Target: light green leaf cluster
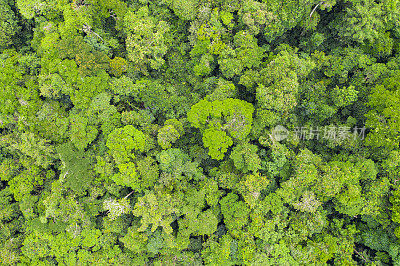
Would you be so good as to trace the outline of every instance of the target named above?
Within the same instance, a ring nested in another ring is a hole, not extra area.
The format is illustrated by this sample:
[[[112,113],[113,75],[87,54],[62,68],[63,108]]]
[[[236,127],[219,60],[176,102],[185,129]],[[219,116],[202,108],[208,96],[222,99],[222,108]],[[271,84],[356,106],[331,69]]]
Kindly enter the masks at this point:
[[[108,135],[106,144],[109,149],[113,157],[117,164],[123,163],[135,158],[134,151],[143,152],[145,145],[145,135],[140,131],[131,125],[124,126],[126,127],[116,129]]]
[[[351,104],[357,100],[358,91],[356,90],[354,86],[344,87],[345,88],[340,88],[337,86],[333,89],[332,94],[332,99],[337,107],[343,107],[347,106]]]
[[[179,203],[177,199],[174,199],[171,195],[158,192],[146,192],[145,196],[139,197],[135,205],[132,213],[136,216],[141,217],[141,225],[138,229],[138,231],[146,231],[151,224],[151,231],[154,232],[160,225],[167,234],[171,234],[173,231],[171,224],[176,218],[180,213],[178,206]]]
[[[118,200],[114,199],[109,199],[104,201],[103,204],[103,209],[108,211],[108,217],[112,220],[114,220],[123,214],[128,214],[131,210],[130,204],[129,201],[125,198],[123,198]]]
[[[231,137],[227,136],[226,132],[219,130],[217,130],[212,128],[210,129],[206,129],[203,134],[203,143],[205,147],[209,149],[209,154],[213,159],[222,160],[227,150],[233,143],[233,141]]]
[[[209,155],[214,159],[221,160],[227,150],[233,143],[233,139],[238,140],[244,139],[250,132],[253,119],[252,116],[255,108],[251,104],[241,100],[228,98],[223,100],[217,100],[210,103],[206,100],[203,100],[193,106],[188,113],[188,120],[194,127],[199,128],[203,131],[203,142],[205,147],[209,148]]]
[[[172,147],[172,144],[176,142],[184,133],[184,131],[182,123],[176,119],[169,119],[165,121],[164,126],[158,132],[157,140],[162,149],[167,149]]]
[[[130,10],[125,14],[124,21],[125,28],[128,35],[126,41],[127,50],[129,59],[145,73],[147,73],[146,67],[148,66],[154,69],[159,69],[165,63],[163,56],[168,52],[168,40],[166,37],[171,28],[168,23],[164,21],[159,21],[150,15],[148,8],[145,6],[136,11]]]
[[[69,117],[70,123],[70,137],[71,141],[79,150],[83,150],[96,138],[98,134],[98,130],[95,126],[90,124],[90,119],[87,117],[80,115],[73,115]]]
[[[241,143],[234,147],[230,155],[230,158],[234,161],[235,167],[245,173],[250,172],[255,172],[260,169],[261,169],[261,160],[257,153],[258,149],[257,146],[251,144],[247,142],[248,143]]]

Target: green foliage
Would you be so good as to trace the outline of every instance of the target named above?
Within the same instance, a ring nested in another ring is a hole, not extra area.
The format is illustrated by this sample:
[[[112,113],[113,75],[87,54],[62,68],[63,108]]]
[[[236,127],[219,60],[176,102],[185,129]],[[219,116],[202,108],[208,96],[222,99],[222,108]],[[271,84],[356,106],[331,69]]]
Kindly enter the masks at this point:
[[[281,47],[282,50],[262,71],[259,85],[256,90],[256,95],[258,103],[260,107],[274,110],[280,114],[288,115],[286,114],[297,105],[297,97],[299,81],[309,73],[315,65],[312,61],[300,58],[298,56],[290,47]]]
[[[144,107],[148,110],[147,115],[156,115],[164,117],[168,119],[178,118],[186,113],[189,108],[192,100],[187,98],[179,93],[178,92],[175,87],[169,84],[164,84],[158,80],[140,79],[134,85],[137,89],[139,93],[139,100],[143,103]]]
[[[173,143],[174,143],[182,136],[184,132],[182,123],[179,121],[175,119],[170,119],[166,121],[165,120],[164,126],[159,130],[158,135],[158,143],[161,147],[162,149],[166,149],[171,148]]]
[[[166,21],[157,21],[157,19],[151,15],[148,8],[144,6],[135,12],[135,11],[131,9],[125,14],[124,21],[124,25],[127,36],[126,42],[128,57],[142,72],[147,73],[147,66],[153,69],[158,69],[165,63],[163,57],[168,50],[168,43],[169,41],[166,37],[171,28]]]
[[[360,42],[368,41],[371,42],[378,38],[379,34],[384,28],[385,20],[382,19],[385,15],[382,9],[382,3],[377,3],[374,1],[367,0],[365,1],[348,1],[352,2],[350,7],[346,9],[346,13],[343,19],[342,25],[339,29],[339,33],[341,37],[346,37],[352,40]]]
[[[105,200],[103,203],[103,208],[108,212],[108,216],[110,220],[114,220],[123,214],[128,214],[131,210],[129,202],[126,198],[125,198],[117,200],[113,199]]]
[[[212,159],[222,160],[224,157],[224,155],[229,147],[233,144],[233,141],[231,137],[227,136],[226,132],[221,130],[218,130],[211,128],[210,129],[206,129],[203,134],[203,141],[204,147],[208,148],[209,150],[209,155],[210,155]]]
[[[125,247],[136,254],[147,250],[146,247],[148,239],[148,237],[145,233],[138,232],[138,227],[134,226],[128,228],[128,232],[121,240]]]
[[[2,174],[1,179],[3,181],[7,181],[9,186],[9,191],[13,193],[15,200],[20,201],[24,198],[29,196],[37,187],[43,185],[44,181],[46,177],[46,172],[41,169],[41,167],[34,165],[32,160],[26,159],[24,160],[20,160],[20,164],[17,163],[11,160],[4,160],[0,166]],[[50,170],[48,173],[51,174]]]
[[[87,117],[80,115],[72,115],[69,117],[70,123],[70,137],[71,141],[75,146],[78,150],[83,150],[97,137],[98,131],[93,125],[90,125],[90,119]]]
[[[98,95],[92,99],[89,109],[87,110],[87,114],[91,119],[93,124],[100,126],[100,132],[104,135],[110,134],[113,130],[121,125],[120,121],[121,115],[115,106],[111,104],[111,98],[109,94],[104,92]]]
[[[0,23],[0,41],[0,49],[4,49],[5,48],[13,43],[13,38],[20,29],[20,28],[14,12],[7,1],[3,0],[0,3],[0,14],[1,18]]]
[[[202,254],[203,259],[206,264],[230,265],[234,265],[235,260],[231,254],[236,253],[237,247],[237,241],[233,239],[230,235],[224,235],[218,242],[214,240],[208,240],[205,244],[205,248]]]
[[[212,93],[208,95],[206,99],[209,101],[222,100],[229,98],[234,98],[237,92],[237,88],[235,87],[234,83],[225,80],[221,78],[217,80],[217,85],[215,89]]]
[[[57,147],[57,152],[61,161],[62,165],[62,171],[61,178],[66,186],[77,192],[82,192],[89,188],[91,182],[93,178],[93,176],[90,170],[91,165],[92,161],[91,156],[87,153],[75,149],[71,143],[67,143]]]
[[[137,174],[136,165],[132,162],[128,162],[126,163],[122,163],[118,164],[119,173],[115,174],[111,178],[115,183],[121,186],[128,186],[136,190],[140,190],[139,185],[139,183],[137,179]]]
[[[125,72],[127,71],[127,64],[126,60],[120,57],[116,57],[110,61],[110,64],[111,72],[114,76],[119,77]]]
[[[355,90],[354,86],[350,86],[347,88],[343,88],[341,89],[336,86],[332,92],[332,99],[336,107],[343,107],[349,105],[357,100],[357,96],[358,92],[359,91]]]
[[[157,163],[156,164],[156,160],[149,156],[145,157],[146,158],[141,159],[136,162],[137,167],[137,171],[140,176],[140,187],[145,188],[151,188],[158,179],[159,175],[159,167]]]
[[[8,137],[2,138],[3,144],[1,145],[7,145],[10,151],[17,151],[22,154],[30,158],[34,161],[36,165],[46,168],[54,161],[55,155],[54,151],[54,147],[51,146],[49,141],[36,136],[31,132],[27,133],[23,133],[15,139],[11,139]]]
[[[399,100],[398,94],[399,88],[398,79],[394,78],[398,75],[398,69],[389,77],[384,79],[382,83],[372,88],[372,91],[369,100],[369,105],[374,108],[368,112],[366,125],[371,128],[372,133],[367,135],[367,143],[374,147],[384,147],[388,149],[392,149],[399,146],[399,136],[398,134],[400,126],[398,122],[399,113],[395,106]]]
[[[209,155],[214,159],[221,160],[227,150],[233,143],[233,139],[240,140],[244,139],[249,133],[251,129],[252,119],[253,121],[252,114],[254,110],[253,106],[250,104],[241,100],[229,98],[221,101],[217,100],[211,103],[205,100],[203,100],[193,106],[188,114],[188,121],[195,127],[204,130],[203,135],[203,143],[205,147],[209,148]]]
[[[0,0],[0,265],[332,265],[400,265],[400,195],[398,184],[400,177],[399,118],[400,34],[400,0],[331,0],[323,1],[289,0],[200,1],[196,0],[129,1],[79,0]]]
[[[108,135],[107,140],[107,146],[110,150],[110,152],[114,159],[117,164],[123,163],[135,158],[133,151],[140,151],[140,152],[144,150],[145,142],[145,136],[142,132],[138,130],[133,126],[129,125],[124,127],[116,129]]]
[[[179,201],[168,194],[161,193],[156,191],[156,193],[152,192],[147,192],[143,197],[139,197],[137,203],[136,203],[132,212],[136,216],[141,217],[141,226],[137,230],[141,232],[146,231],[151,224],[151,231],[154,232],[160,225],[167,234],[171,234],[173,231],[171,224],[176,218],[176,216],[180,214],[178,207]]]
[[[233,193],[229,193],[228,195],[221,199],[220,203],[221,205],[221,212],[224,217],[225,224],[231,235],[239,238],[244,232],[242,231],[243,227],[247,225],[249,217],[250,210],[247,205],[243,202],[239,200],[239,196]]]
[[[260,173],[257,173],[253,174],[249,174],[245,176],[244,180],[240,181],[238,190],[240,191],[246,203],[252,208],[256,207],[256,206],[259,202],[261,195],[261,193],[265,191],[270,183],[270,181],[267,177],[260,174]]]
[[[230,158],[234,161],[235,167],[245,173],[250,172],[250,171],[255,172],[261,168],[261,160],[259,156],[257,155],[258,147],[249,143],[242,143],[244,144],[239,144],[233,148],[233,149],[230,155]]]
[[[202,178],[202,173],[201,168],[198,168],[198,163],[192,162],[190,157],[185,153],[179,149],[172,148],[172,149],[165,150],[157,155],[157,159],[160,164],[160,170],[161,170],[172,178],[171,183],[177,183],[185,178],[195,179],[197,180]]]
[[[240,11],[240,21],[255,35],[262,33],[268,41],[271,41],[277,37],[281,36],[286,30],[289,30],[296,26],[308,13],[310,7],[306,1],[288,1],[282,4],[281,2],[272,0],[264,1],[262,3],[252,0],[248,1],[245,1]]]
[[[206,123],[209,116],[213,109],[213,105],[210,101],[203,100],[191,107],[191,109],[189,113],[188,114],[188,120],[193,126],[197,128],[204,127]]]
[[[170,1],[175,14],[179,17],[184,20],[191,20],[195,18],[197,9],[197,6],[199,2],[198,0],[185,1],[179,0],[172,0],[174,1]]]
[[[219,60],[219,64],[221,71],[226,78],[232,78],[233,76],[241,74],[242,70],[249,68],[257,68],[261,63],[264,53],[264,49],[258,46],[255,38],[250,33],[245,31],[241,31],[236,34],[234,38],[235,50],[227,49],[223,51]]]
[[[119,96],[118,98],[116,96],[115,99],[116,101],[124,99],[124,97],[137,97],[138,95],[138,91],[137,87],[134,86],[134,84],[133,80],[126,76],[122,76],[122,77],[110,79],[110,88],[113,93]],[[122,98],[123,99],[118,99],[120,98]]]

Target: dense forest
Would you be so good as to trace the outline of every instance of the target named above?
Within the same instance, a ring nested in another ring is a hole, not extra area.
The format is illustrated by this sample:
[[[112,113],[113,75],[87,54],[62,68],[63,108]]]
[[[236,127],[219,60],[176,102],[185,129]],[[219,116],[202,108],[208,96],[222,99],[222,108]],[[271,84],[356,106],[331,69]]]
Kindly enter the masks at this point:
[[[400,0],[30,0],[0,0],[0,265],[346,265],[400,265]]]

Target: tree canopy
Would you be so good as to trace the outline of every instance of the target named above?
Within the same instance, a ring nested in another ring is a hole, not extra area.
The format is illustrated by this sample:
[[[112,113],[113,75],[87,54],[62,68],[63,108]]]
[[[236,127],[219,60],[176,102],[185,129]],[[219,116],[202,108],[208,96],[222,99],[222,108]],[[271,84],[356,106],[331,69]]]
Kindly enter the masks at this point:
[[[400,265],[400,0],[232,0],[110,0],[0,0],[0,265],[275,265]]]

